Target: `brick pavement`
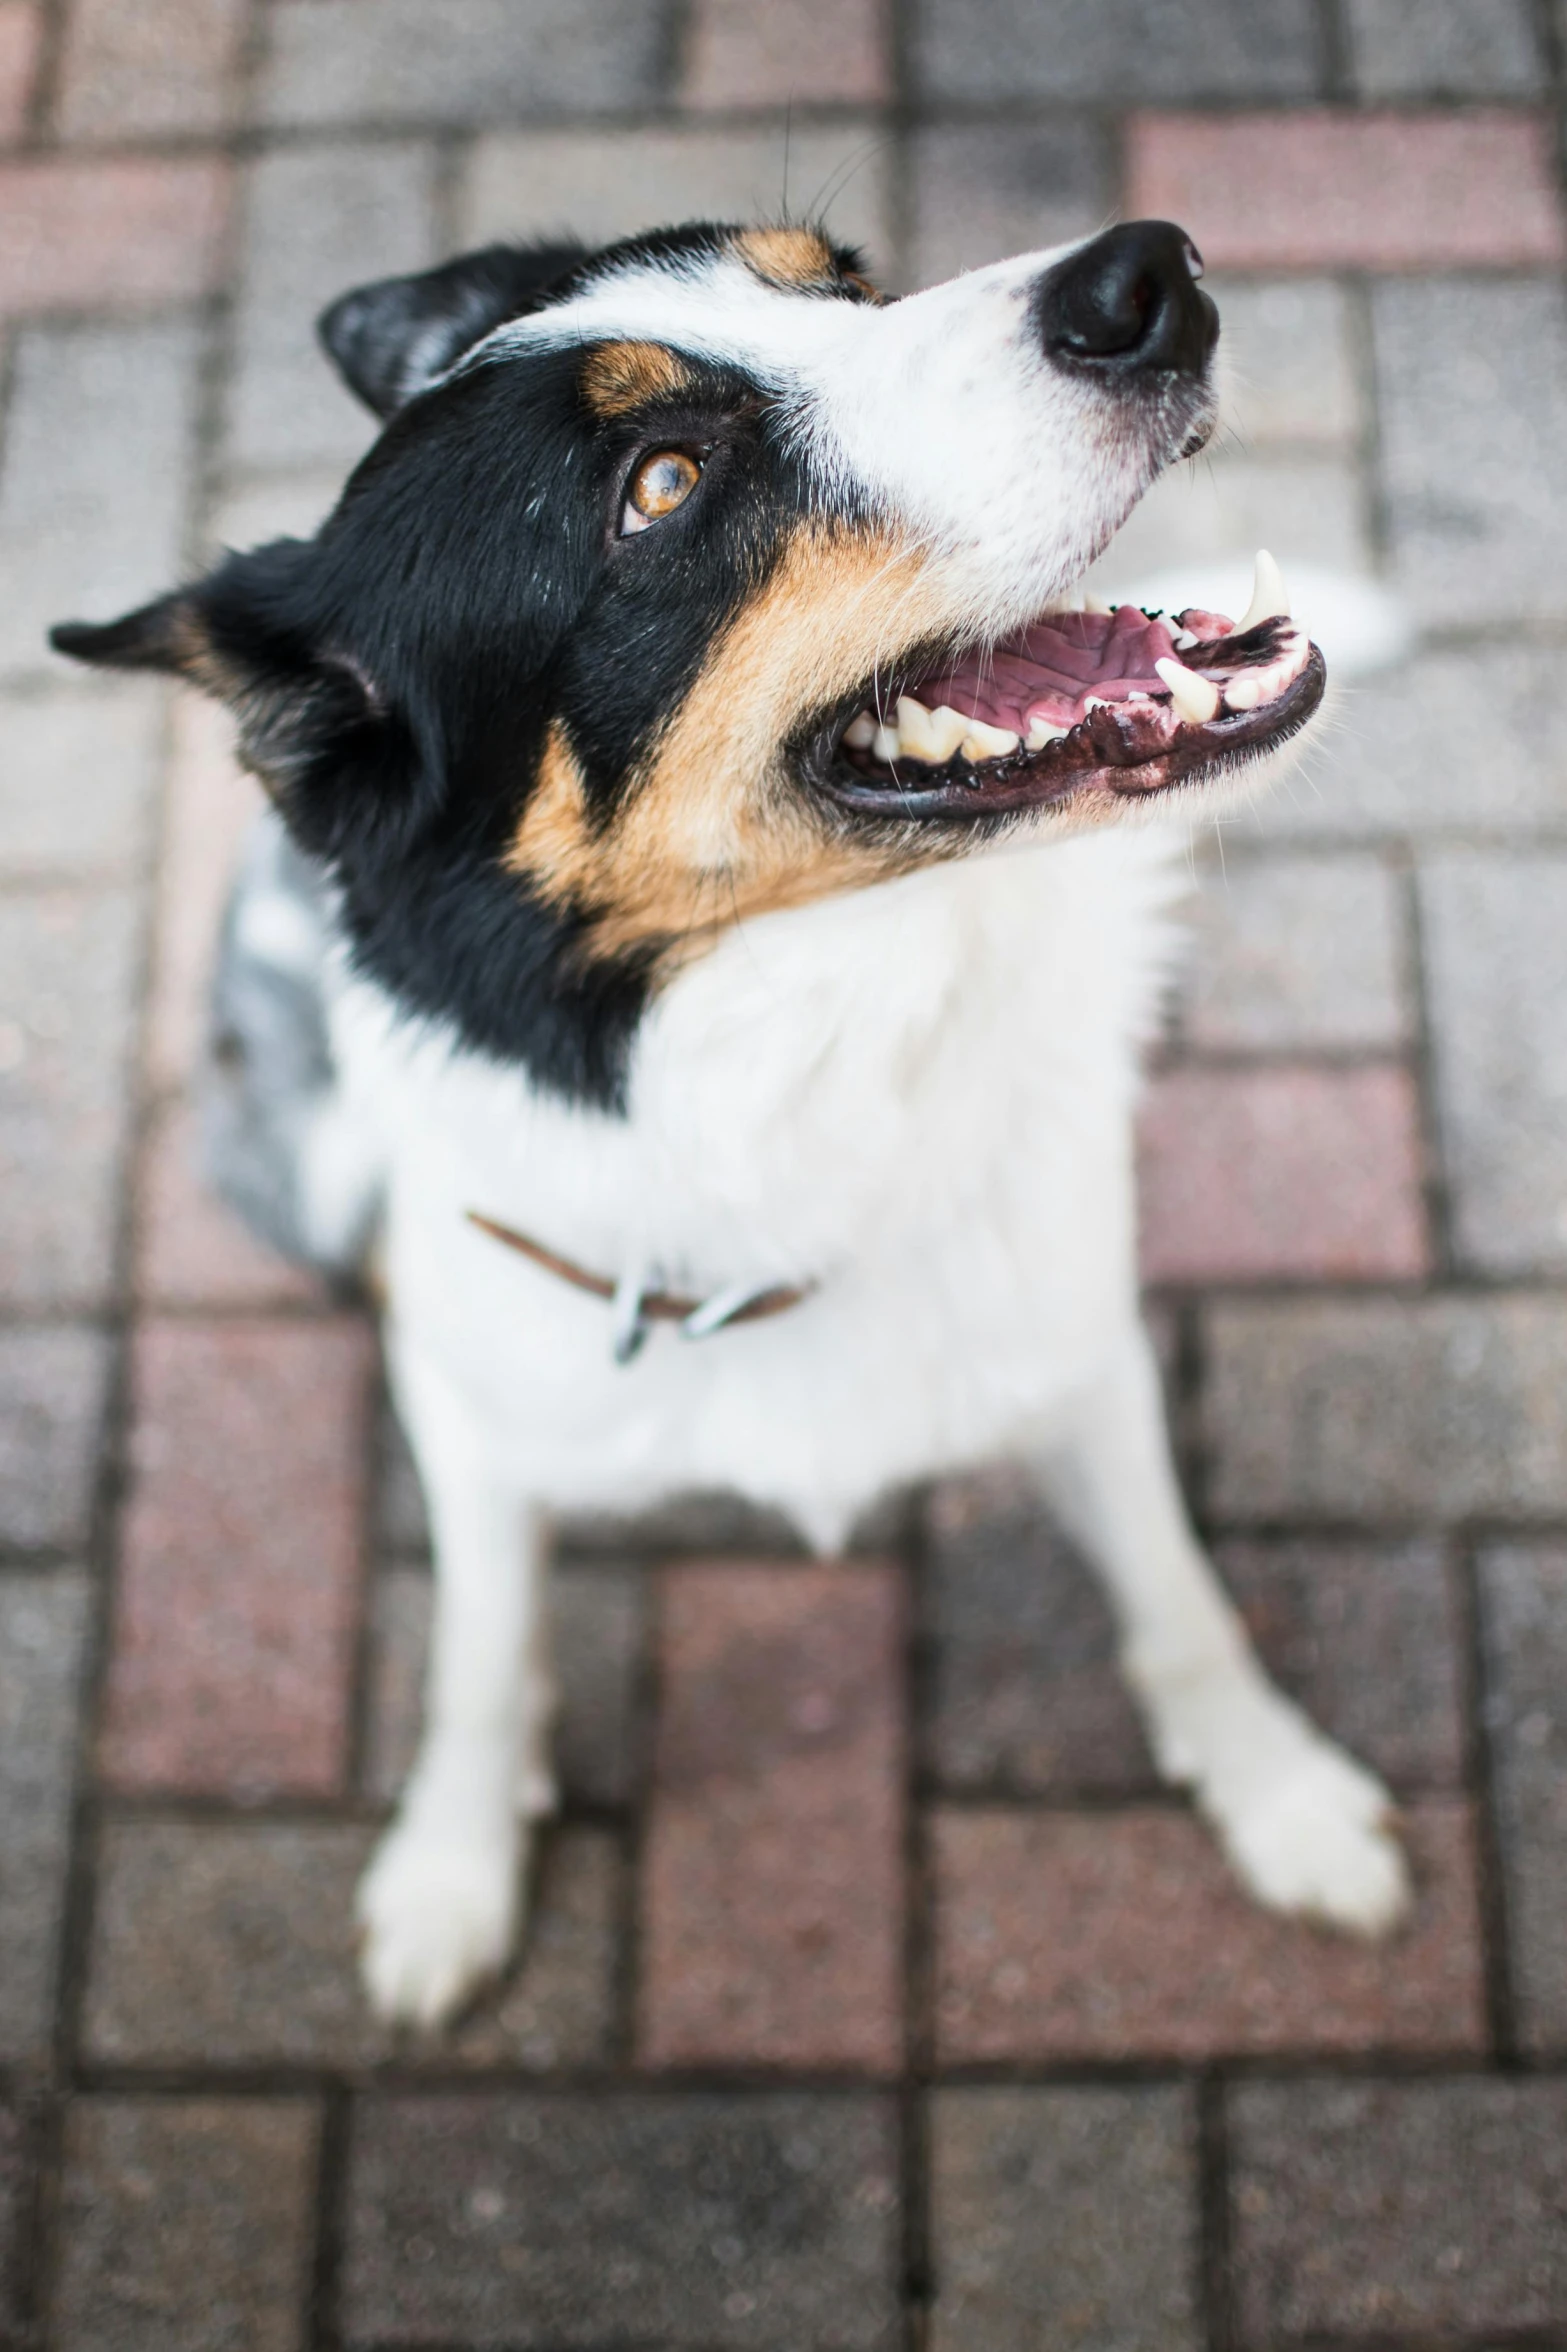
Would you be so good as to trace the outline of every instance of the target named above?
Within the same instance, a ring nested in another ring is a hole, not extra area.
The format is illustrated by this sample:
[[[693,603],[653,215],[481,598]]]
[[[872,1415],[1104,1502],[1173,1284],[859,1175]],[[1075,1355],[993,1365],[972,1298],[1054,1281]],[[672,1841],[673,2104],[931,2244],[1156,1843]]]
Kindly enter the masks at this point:
[[[0,2211],[0,2352],[799,2352],[1230,2352],[1567,2346],[1567,1060],[1559,1020],[1567,907],[1567,409],[1560,146],[1567,12],[1534,0],[701,0],[0,0]],[[311,527],[367,429],[312,353],[310,313],[341,286],[477,237],[777,204],[839,184],[833,216],[901,284],[1090,229],[1129,203],[1181,210],[1207,243],[1227,321],[1228,436],[1204,468],[1160,486],[1108,562],[1126,570],[1250,552],[1384,568],[1423,630],[1403,666],[1346,696],[1333,741],[1269,803],[1196,847],[1195,951],[1158,1050],[1144,1129],[1146,1259],[1189,1489],[1262,1651],[1285,1685],[1389,1777],[1407,1817],[1421,1899],[1407,1936],[1371,1953],[1248,1911],[1183,1809],[1156,1789],[1093,1583],[1004,1470],[948,1485],[884,1516],[849,1563],[807,1566],[768,1522],[714,1501],[564,1533],[555,1597],[565,1818],[545,1839],[526,1955],[445,2043],[388,2040],[363,2013],[353,1977],[350,1889],[410,1750],[429,1612],[422,1520],[357,1319],[252,1245],[193,1184],[186,1090],[222,879],[250,808],[217,715],[151,687],[68,676],[41,648],[49,619],[119,609],[219,543]]]

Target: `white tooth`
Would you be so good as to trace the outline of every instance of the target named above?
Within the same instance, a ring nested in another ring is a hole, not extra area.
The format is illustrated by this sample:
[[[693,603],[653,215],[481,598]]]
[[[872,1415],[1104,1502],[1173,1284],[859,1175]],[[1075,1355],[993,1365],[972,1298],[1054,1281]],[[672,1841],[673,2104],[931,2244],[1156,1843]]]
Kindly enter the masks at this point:
[[[1111,707],[1108,698],[1089,695],[1084,697],[1084,711],[1085,715],[1092,710]]]
[[[1224,699],[1226,707],[1237,712],[1255,709],[1271,698],[1268,672],[1252,674],[1243,673],[1225,684]]]
[[[1087,614],[1105,617],[1111,616],[1116,608],[1096,593],[1086,590],[1082,597],[1082,610]]]
[[[844,733],[843,742],[853,749],[868,749],[872,747],[877,729],[877,722],[869,711],[861,711],[850,723]]]
[[[1176,660],[1167,657],[1156,660],[1154,666],[1158,675],[1169,690],[1172,704],[1180,718],[1195,724],[1205,724],[1215,718],[1220,706],[1219,690],[1212,681],[1198,675]]]
[[[1005,756],[1017,750],[1020,739],[1015,732],[990,726],[977,720],[970,720],[960,746],[964,758],[973,764]]]
[[[1031,752],[1037,752],[1050,742],[1064,737],[1069,730],[1065,727],[1048,719],[1041,714],[1035,714],[1029,721],[1024,747]]]
[[[883,764],[893,764],[900,755],[900,740],[898,731],[883,724],[876,727],[871,747],[875,758]]]
[[[1189,650],[1200,642],[1196,634],[1190,630],[1182,629],[1173,635],[1173,644],[1178,652]]]
[[[932,714],[916,697],[900,696],[897,705],[897,727],[903,754],[927,764],[937,764],[947,755],[942,751],[938,734],[932,723]]]
[[[931,714],[932,733],[939,747],[938,757],[944,762],[958,751],[966,735],[974,723],[950,706],[943,705],[936,708]]]
[[[1255,559],[1253,594],[1246,613],[1236,624],[1234,633],[1240,635],[1271,618],[1290,618],[1289,598],[1279,566],[1266,550],[1258,550]]]

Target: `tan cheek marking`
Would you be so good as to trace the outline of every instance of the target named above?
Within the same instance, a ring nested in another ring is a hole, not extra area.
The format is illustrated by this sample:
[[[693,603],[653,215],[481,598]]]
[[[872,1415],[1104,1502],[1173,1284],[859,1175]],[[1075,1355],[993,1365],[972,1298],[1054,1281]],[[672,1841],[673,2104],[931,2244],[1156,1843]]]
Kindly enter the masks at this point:
[[[575,906],[591,918],[591,952],[605,955],[655,943],[671,965],[687,959],[736,920],[818,899],[957,852],[961,838],[931,827],[892,841],[848,825],[808,801],[786,772],[779,748],[803,718],[855,688],[876,666],[951,617],[929,559],[878,536],[812,528],[798,534],[758,596],[716,643],[706,667],[630,786],[627,800],[603,833],[592,829],[581,778],[563,729],[552,730],[534,791],[506,862],[548,901]]]
[[[788,289],[818,287],[836,282],[838,273],[830,244],[817,232],[802,228],[763,228],[744,231],[735,239],[735,248],[755,274],[771,285]]]
[[[600,344],[586,357],[581,376],[581,388],[588,404],[601,418],[614,419],[660,400],[675,400],[688,390],[692,379],[687,369],[669,348],[654,342],[626,341]]]

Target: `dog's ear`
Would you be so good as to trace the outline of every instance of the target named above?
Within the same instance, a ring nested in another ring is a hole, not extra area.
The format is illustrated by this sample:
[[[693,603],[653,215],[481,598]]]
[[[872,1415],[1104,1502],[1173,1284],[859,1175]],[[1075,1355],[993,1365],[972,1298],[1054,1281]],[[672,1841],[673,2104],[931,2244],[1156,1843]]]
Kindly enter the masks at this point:
[[[344,294],[322,314],[316,327],[321,341],[350,388],[379,416],[388,417],[423,389],[496,326],[538,307],[554,287],[586,258],[586,247],[565,242],[524,248],[495,245],[458,258],[421,274],[383,280]]]
[[[226,559],[212,575],[106,624],[62,623],[49,633],[54,649],[92,666],[165,672],[188,681],[228,706],[237,721],[239,755],[265,785],[304,848],[331,860],[366,847],[384,849],[406,843],[440,798],[441,753],[356,662],[333,650],[312,617],[311,545],[284,541]]]

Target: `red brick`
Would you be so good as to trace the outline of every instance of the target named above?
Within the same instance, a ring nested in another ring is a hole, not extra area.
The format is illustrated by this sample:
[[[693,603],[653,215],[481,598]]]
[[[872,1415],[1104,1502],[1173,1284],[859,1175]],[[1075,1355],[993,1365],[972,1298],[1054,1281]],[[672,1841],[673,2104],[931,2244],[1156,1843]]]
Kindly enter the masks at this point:
[[[226,127],[232,110],[232,80],[245,20],[245,0],[123,0],[72,0],[66,20],[55,122],[64,139],[218,132]]]
[[[1322,110],[1225,116],[1149,113],[1132,117],[1127,127],[1127,206],[1129,214],[1175,218],[1190,231],[1210,266],[1247,269],[1360,267],[1388,271],[1557,263],[1567,248],[1555,185],[1548,124],[1534,114],[1496,109],[1431,114],[1343,113]]]
[[[901,1584],[893,1568],[722,1566],[683,1566],[665,1575],[662,1596],[662,1702],[644,1877],[640,2053],[653,2066],[712,2063],[896,2071],[901,2059]]]
[[[689,29],[680,96],[691,107],[777,107],[814,101],[878,104],[891,98],[890,29],[884,0],[778,0],[762,9],[752,0],[698,0]]]
[[[1429,1263],[1419,1180],[1420,1158],[1415,1094],[1407,1072],[1389,1067],[1334,1071],[1301,1067],[1243,1071],[1182,1068],[1155,1082],[1144,1106],[1140,1137],[1143,1272],[1153,1282],[1268,1278],[1394,1279],[1419,1277]]]
[[[111,308],[193,299],[211,290],[218,277],[230,182],[227,167],[217,161],[141,157],[88,162],[53,158],[18,160],[0,165],[0,313]]]
[[[133,1353],[132,1486],[125,1516],[102,1751],[105,1776],[120,1788],[250,1796],[269,1791],[322,1794],[338,1790],[344,1775],[361,1536],[372,1346],[364,1325],[344,1317],[316,1321],[151,1322],[138,1334]]]
[[[26,0],[0,0],[0,140],[8,141],[19,136],[25,128],[36,75],[41,31],[41,11]]]
[[[173,749],[165,805],[162,859],[157,885],[153,963],[148,1014],[148,1078],[156,1088],[181,1087],[194,1070],[205,1029],[210,969],[222,914],[241,840],[263,804],[260,785],[239,770],[232,751],[234,726],[225,709],[203,698],[185,694],[175,704]]]
[[[326,1301],[323,1285],[259,1241],[203,1181],[199,1156],[199,1124],[194,1112],[181,1102],[167,1103],[155,1119],[143,1157],[136,1251],[137,1294],[155,1305],[243,1307]]]
[[[1421,1895],[1414,1925],[1386,1944],[1370,1945],[1267,1914],[1242,1895],[1208,1832],[1189,1813],[1153,1806],[1116,1813],[950,1812],[934,1822],[938,1894],[936,2031],[942,2060],[1183,2059],[1261,2052],[1474,2051],[1483,2047],[1480,1944],[1472,1837],[1467,1809],[1454,1801],[1412,1807],[1406,1822]]]

